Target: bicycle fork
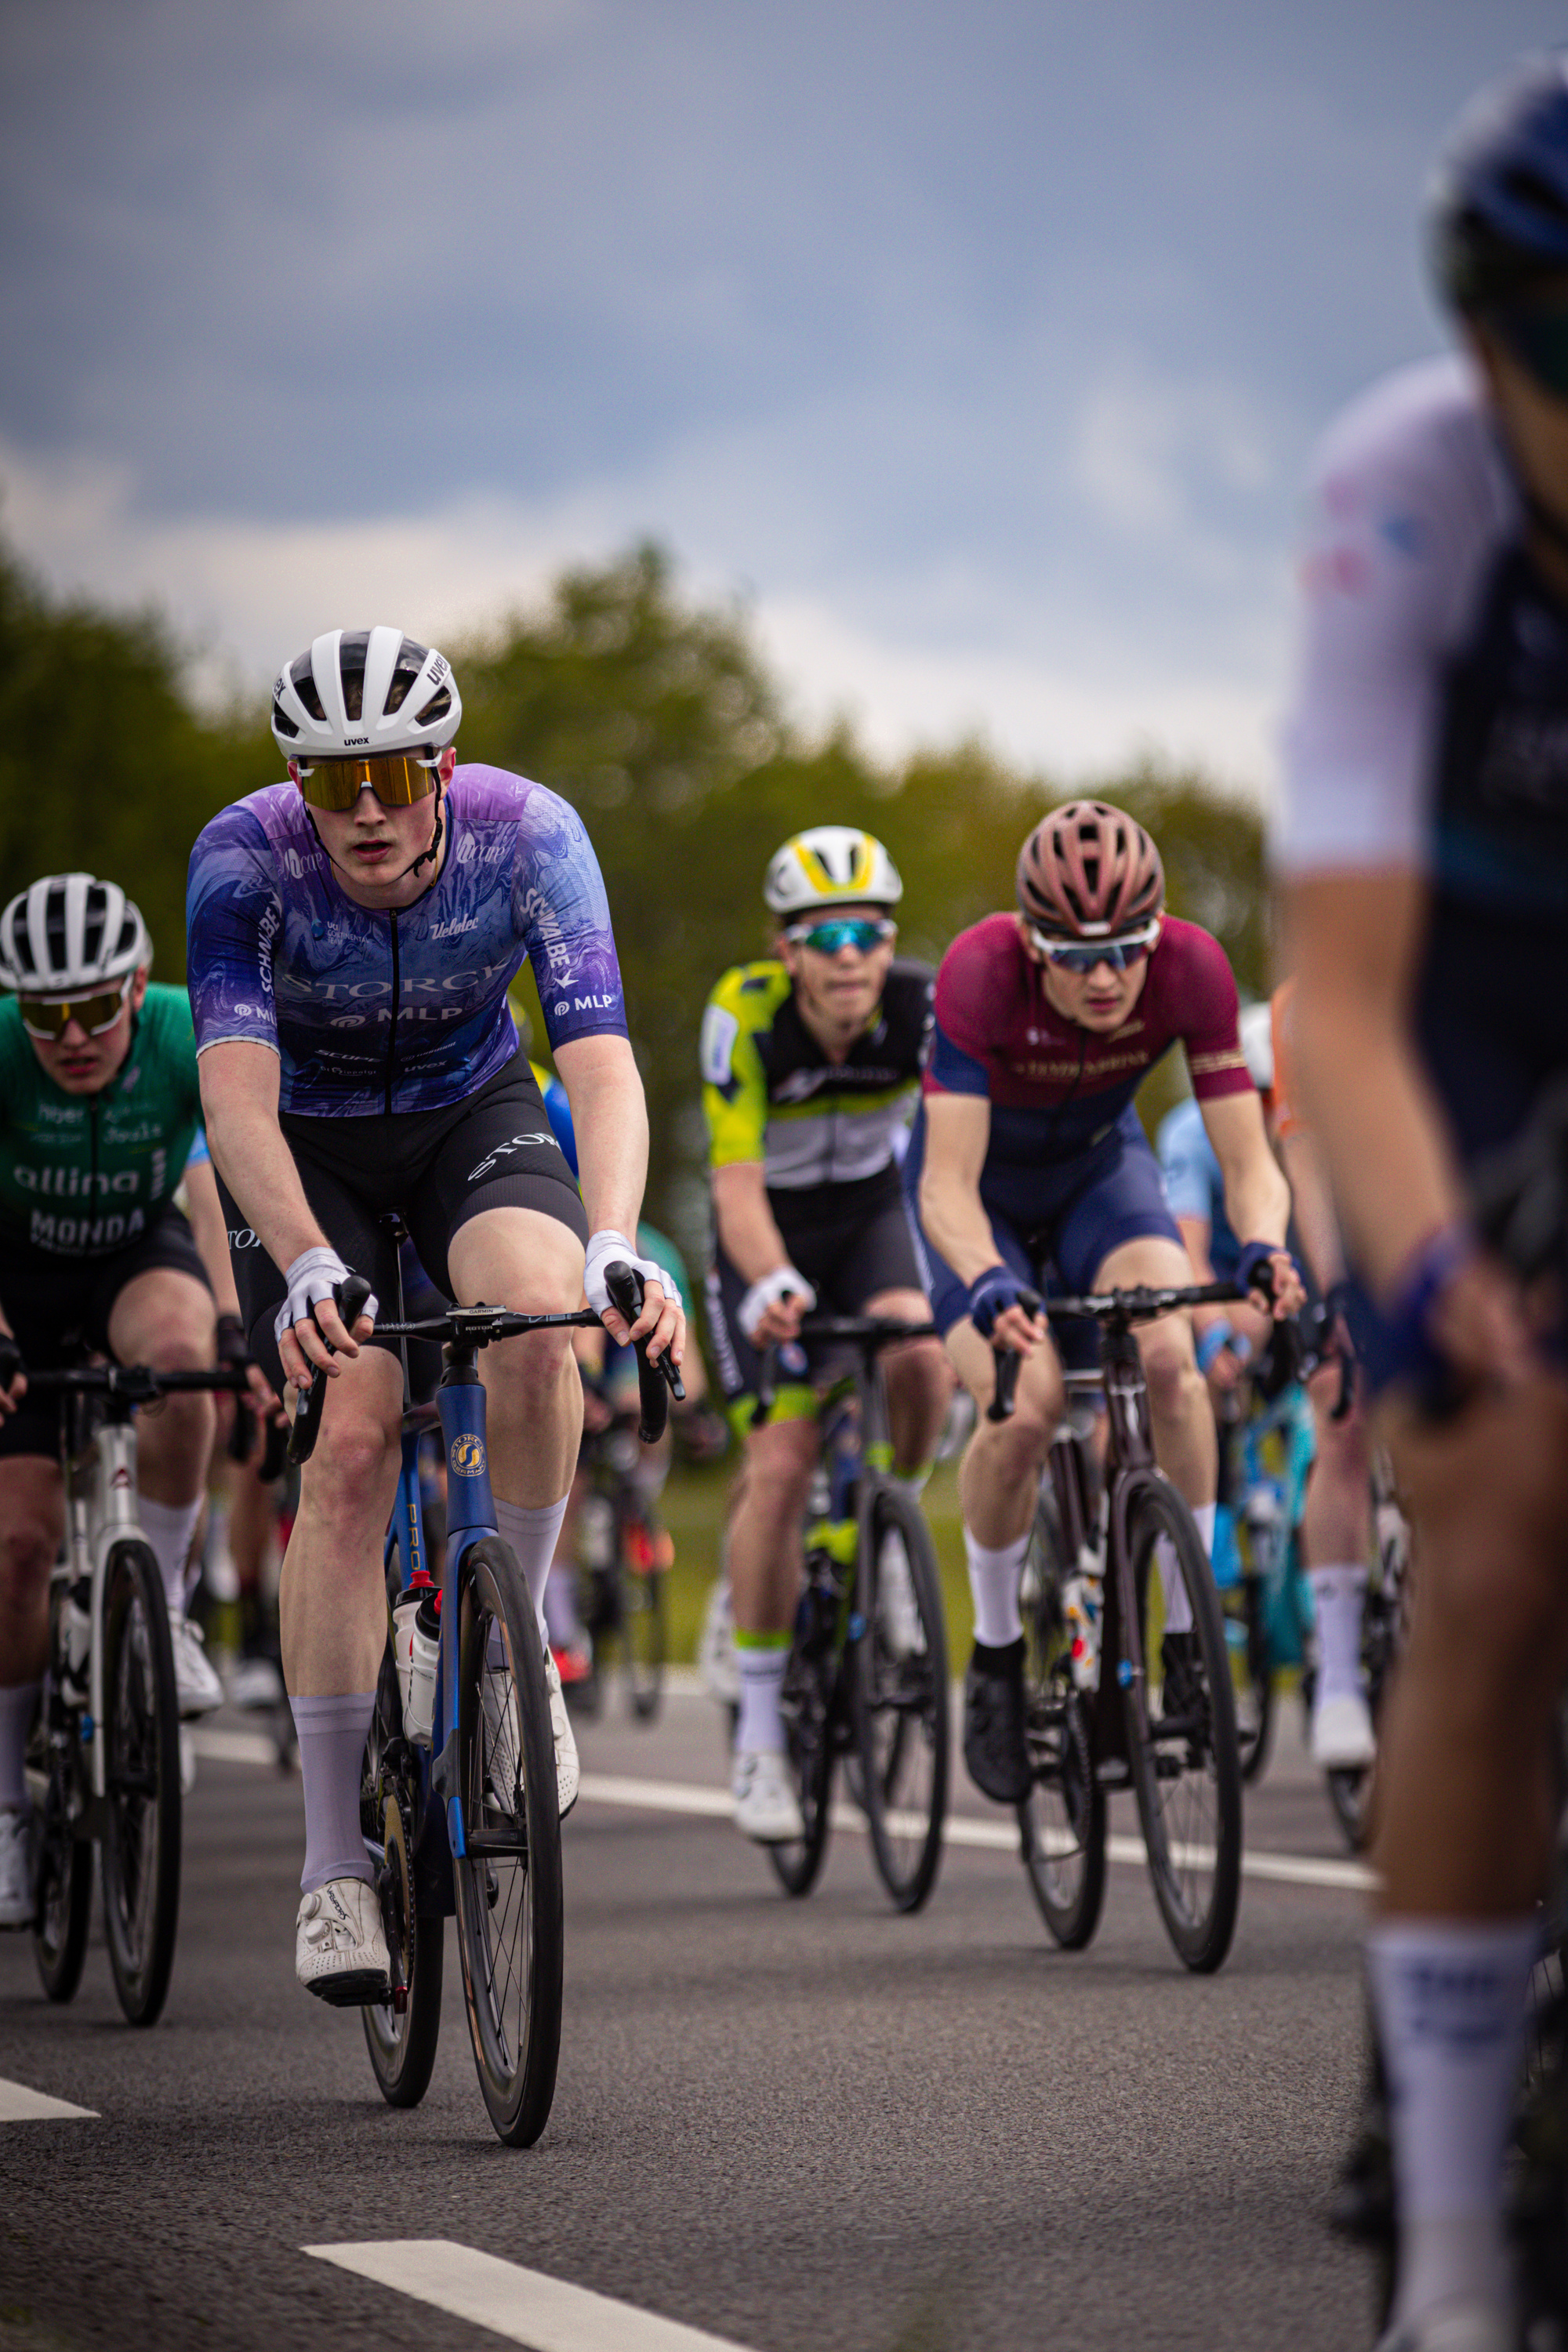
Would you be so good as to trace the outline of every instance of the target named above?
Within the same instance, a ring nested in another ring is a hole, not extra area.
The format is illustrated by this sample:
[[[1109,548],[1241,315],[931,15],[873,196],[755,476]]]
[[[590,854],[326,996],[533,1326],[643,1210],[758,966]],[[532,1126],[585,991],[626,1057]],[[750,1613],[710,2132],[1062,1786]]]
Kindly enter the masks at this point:
[[[107,1795],[107,1751],[103,1680],[103,1610],[109,1557],[117,1543],[129,1539],[145,1542],[136,1517],[136,1439],[131,1423],[110,1422],[98,1428],[89,1447],[67,1466],[68,1509],[67,1559],[53,1573],[63,1585],[60,1633],[72,1594],[86,1581],[89,1591],[88,1684],[85,1705],[76,1713],[74,1727],[78,1750],[84,1750],[88,1820],[72,1825],[89,1834],[96,1834],[95,1819]]]

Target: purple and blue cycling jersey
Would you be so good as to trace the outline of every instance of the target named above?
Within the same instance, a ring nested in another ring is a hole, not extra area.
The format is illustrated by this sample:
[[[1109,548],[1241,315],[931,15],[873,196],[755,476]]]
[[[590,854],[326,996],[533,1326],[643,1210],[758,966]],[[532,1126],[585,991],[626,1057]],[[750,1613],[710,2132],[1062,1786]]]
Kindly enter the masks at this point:
[[[202,831],[192,854],[187,897],[189,982],[198,1053],[219,1042],[253,1041],[276,1049],[282,1063],[280,1108],[296,1114],[342,1117],[425,1110],[463,1099],[502,1068],[518,1048],[506,992],[525,955],[531,960],[552,1049],[587,1034],[626,1034],[621,981],[605,887],[592,845],[574,809],[543,786],[487,766],[459,766],[446,796],[447,855],[437,883],[410,907],[397,911],[363,909],[342,893],[293,782],[268,787],[226,808]]]

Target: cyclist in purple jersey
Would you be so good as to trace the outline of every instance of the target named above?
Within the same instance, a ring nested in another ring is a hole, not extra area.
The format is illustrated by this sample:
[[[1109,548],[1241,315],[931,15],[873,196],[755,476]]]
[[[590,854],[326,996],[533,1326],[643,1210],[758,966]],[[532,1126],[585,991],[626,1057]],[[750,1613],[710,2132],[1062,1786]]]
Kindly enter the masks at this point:
[[[572,808],[541,786],[495,770],[455,768],[460,698],[446,659],[392,628],[321,635],[276,681],[271,723],[291,778],[220,814],[197,839],[189,878],[190,971],[204,1110],[252,1351],[277,1381],[304,1389],[317,1366],[331,1375],[319,1444],[306,1472],[279,1591],[283,1665],[300,1737],[308,1841],[295,1953],[300,1982],[338,2006],[389,1999],[387,1944],[359,1826],[360,1768],[386,1631],[381,1541],[398,1474],[402,1376],[395,1347],[374,1337],[376,1301],[395,1282],[395,1249],[382,1216],[399,1211],[437,1289],[460,1302],[500,1301],[525,1312],[569,1312],[586,1296],[618,1342],[647,1336],[651,1356],[684,1354],[684,1320],[676,1285],[633,1244],[647,1160],[647,1108],[629,1044],[605,894],[590,843]],[[583,1397],[566,1333],[535,1334],[487,1350],[484,1367],[496,1516],[540,1609],[578,1449]],[[567,1169],[506,1003],[507,986],[529,955],[579,1141],[582,1194]],[[561,1811],[577,1794],[576,1748],[546,1649]],[[632,1329],[608,1307],[604,1269],[619,1258],[644,1275],[647,1303]],[[332,1297],[351,1265],[374,1285],[366,1313],[349,1332]]]
[[[1127,814],[1102,803],[1076,802],[1049,814],[1026,841],[1017,864],[1018,914],[987,917],[950,948],[936,982],[934,1044],[903,1176],[926,1247],[929,1297],[955,1369],[983,1408],[994,1393],[994,1342],[1025,1355],[1014,1417],[995,1424],[981,1414],[960,1475],[965,1543],[975,1614],[975,1647],[966,1682],[964,1754],[973,1779],[995,1801],[1019,1803],[1032,1785],[1024,1735],[1024,1647],[1018,1586],[1040,1475],[1064,1402],[1058,1360],[1046,1327],[1023,1303],[1045,1264],[1072,1293],[1141,1284],[1181,1287],[1191,1270],[1131,1099],[1142,1075],[1180,1038],[1224,1178],[1232,1223],[1244,1235],[1237,1281],[1273,1287],[1275,1313],[1292,1312],[1305,1296],[1283,1244],[1289,1206],[1238,1039],[1237,989],[1222,948],[1196,926],[1163,918],[1163,872],[1153,841]],[[1186,1315],[1149,1325],[1140,1336],[1158,1454],[1211,1543],[1217,1469],[1215,1430]],[[1192,1642],[1186,1590],[1174,1580],[1168,1594],[1167,1644]]]

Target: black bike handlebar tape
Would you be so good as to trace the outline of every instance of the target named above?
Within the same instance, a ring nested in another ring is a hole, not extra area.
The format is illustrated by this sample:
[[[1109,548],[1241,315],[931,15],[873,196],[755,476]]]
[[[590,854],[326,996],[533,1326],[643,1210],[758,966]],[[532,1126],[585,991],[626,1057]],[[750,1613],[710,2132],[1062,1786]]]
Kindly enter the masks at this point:
[[[282,1475],[287,1462],[289,1431],[288,1422],[270,1418],[267,1422],[262,1453],[256,1475],[263,1484],[273,1485]]]
[[[639,1438],[644,1444],[654,1444],[663,1434],[668,1420],[668,1384],[676,1395],[684,1398],[684,1390],[667,1355],[650,1364],[645,1339],[634,1342],[637,1370],[640,1406]],[[605,1284],[610,1301],[628,1324],[635,1322],[643,1307],[644,1286],[640,1275],[624,1261],[615,1261],[605,1267]]]
[[[993,1400],[986,1409],[986,1418],[992,1423],[999,1423],[1012,1416],[1016,1407],[1016,1393],[1024,1359],[1016,1350],[993,1348],[995,1370],[995,1391]]]
[[[242,1464],[248,1457],[255,1433],[255,1414],[245,1393],[237,1393],[236,1402],[226,1444],[226,1453],[229,1460]]]
[[[314,1371],[311,1383],[297,1408],[287,1452],[287,1460],[297,1467],[308,1461],[315,1447],[324,1408],[327,1374],[320,1366]],[[333,1286],[333,1300],[345,1325],[351,1328],[371,1295],[371,1286],[363,1277],[351,1273],[342,1283]],[[328,1342],[329,1352],[335,1352]]]

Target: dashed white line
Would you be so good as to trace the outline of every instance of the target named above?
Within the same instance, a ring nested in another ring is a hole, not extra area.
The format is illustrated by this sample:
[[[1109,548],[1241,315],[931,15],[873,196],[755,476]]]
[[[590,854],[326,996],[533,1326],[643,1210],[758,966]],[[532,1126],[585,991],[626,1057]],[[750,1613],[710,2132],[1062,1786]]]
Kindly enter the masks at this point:
[[[98,2111],[89,2110],[40,2093],[23,2084],[0,2078],[0,2123],[44,2120],[96,2119]]]
[[[306,2246],[303,2252],[489,2330],[533,2352],[745,2352],[729,2341],[454,2242],[432,2239]]]

